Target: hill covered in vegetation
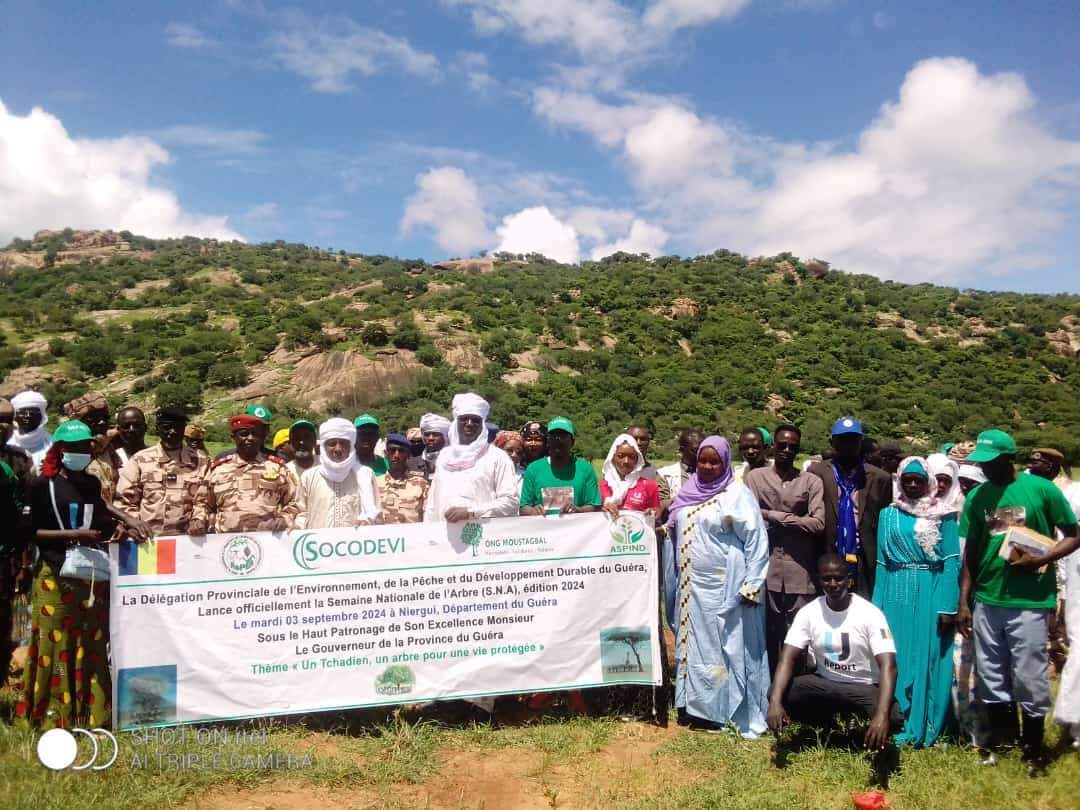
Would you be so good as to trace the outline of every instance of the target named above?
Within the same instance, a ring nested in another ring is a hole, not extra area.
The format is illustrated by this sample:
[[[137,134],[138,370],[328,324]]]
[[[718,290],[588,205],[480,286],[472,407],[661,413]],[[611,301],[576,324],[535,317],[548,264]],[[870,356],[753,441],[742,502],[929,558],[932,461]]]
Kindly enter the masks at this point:
[[[975,292],[849,275],[787,255],[750,260],[726,251],[691,258],[621,255],[570,267],[533,255],[428,265],[424,261],[339,253],[286,243],[252,245],[195,239],[153,240],[131,235],[66,230],[15,241],[0,253],[0,395],[37,386],[55,406],[91,387],[105,389],[113,404],[186,404],[219,440],[226,438],[226,417],[237,407],[259,400],[274,408],[277,427],[296,417],[376,411],[388,429],[404,428],[428,410],[446,413],[451,394],[470,387],[491,399],[495,421],[504,426],[562,413],[576,420],[583,453],[602,456],[609,438],[633,420],[651,424],[663,455],[673,455],[675,431],[690,424],[732,435],[745,426],[791,420],[803,426],[805,447],[821,450],[836,415],[857,413],[875,436],[922,449],[994,425],[1012,430],[1022,445],[1052,444],[1080,460],[1080,373],[1080,297]]]

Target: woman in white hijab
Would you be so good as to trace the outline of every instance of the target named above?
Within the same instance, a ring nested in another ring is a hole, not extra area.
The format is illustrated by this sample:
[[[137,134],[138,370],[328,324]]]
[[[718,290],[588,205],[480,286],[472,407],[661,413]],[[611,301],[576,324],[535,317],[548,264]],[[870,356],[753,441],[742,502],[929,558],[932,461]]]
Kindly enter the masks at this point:
[[[635,439],[630,434],[620,434],[611,445],[602,469],[603,479],[599,484],[604,510],[615,517],[622,510],[652,513],[653,517],[660,512],[659,491],[657,481],[641,476],[646,462]]]
[[[305,471],[301,475],[297,498],[299,513],[294,523],[295,528],[317,529],[322,528],[344,528],[375,523],[380,515],[374,476],[371,469],[357,462],[354,452],[356,430],[351,421],[336,416],[319,426],[320,464]]]
[[[960,468],[956,461],[941,453],[935,453],[926,457],[926,466],[932,480],[930,485],[936,488],[934,496],[940,504],[940,508],[943,513],[952,513],[958,516],[963,508],[965,497],[960,485]]]
[[[34,475],[39,474],[41,464],[52,443],[52,435],[43,429],[48,422],[47,401],[43,395],[36,391],[28,390],[15,395],[11,401],[14,412],[15,430],[8,443],[22,449],[31,455]]]

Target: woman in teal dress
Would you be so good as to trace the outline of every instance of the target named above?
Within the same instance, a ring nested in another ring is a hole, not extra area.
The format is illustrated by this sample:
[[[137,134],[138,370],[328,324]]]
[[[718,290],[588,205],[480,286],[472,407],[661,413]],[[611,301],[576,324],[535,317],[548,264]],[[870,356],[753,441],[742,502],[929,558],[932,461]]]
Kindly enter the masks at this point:
[[[895,696],[906,722],[901,733],[896,736],[896,744],[919,748],[932,745],[944,730],[950,717],[953,670],[954,621],[958,606],[961,559],[955,511],[947,498],[937,497],[937,480],[932,481],[925,460],[911,456],[900,465],[900,478],[894,486],[894,502],[879,515],[877,572],[872,602],[883,611],[895,640],[898,675]]]

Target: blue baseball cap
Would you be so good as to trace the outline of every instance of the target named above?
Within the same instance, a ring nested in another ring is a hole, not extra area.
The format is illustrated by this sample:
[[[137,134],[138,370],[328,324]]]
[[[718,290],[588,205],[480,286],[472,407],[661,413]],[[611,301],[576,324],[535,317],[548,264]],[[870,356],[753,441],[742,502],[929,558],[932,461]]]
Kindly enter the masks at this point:
[[[854,434],[862,436],[864,433],[862,423],[857,419],[850,416],[843,416],[836,421],[833,426],[831,432],[831,437],[836,437],[842,435]]]

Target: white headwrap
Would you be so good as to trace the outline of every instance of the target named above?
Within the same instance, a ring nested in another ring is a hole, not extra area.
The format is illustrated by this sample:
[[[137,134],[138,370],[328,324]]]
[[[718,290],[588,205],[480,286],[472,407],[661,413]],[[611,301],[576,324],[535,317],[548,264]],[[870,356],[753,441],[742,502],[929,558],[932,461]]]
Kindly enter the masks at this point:
[[[926,460],[927,469],[931,477],[931,486],[936,488],[937,484],[936,476],[941,474],[948,475],[952,482],[945,494],[939,497],[938,501],[942,508],[957,514],[962,511],[964,503],[964,496],[959,484],[959,465],[953,460],[941,453],[936,453],[928,456]]]
[[[959,467],[959,477],[975,481],[981,484],[987,481],[985,474],[980,466],[976,464],[961,464]]]
[[[451,421],[443,416],[431,413],[427,413],[421,418],[419,426],[422,433],[435,432],[441,433],[444,437],[448,437],[451,426]]]
[[[30,408],[37,409],[42,417],[42,421],[36,429],[28,433],[21,433],[16,422],[15,430],[8,443],[31,452],[37,451],[44,445],[51,442],[51,437],[44,429],[48,422],[47,401],[43,395],[36,391],[28,390],[20,393],[11,398],[11,403],[14,411]]]
[[[440,452],[437,462],[438,469],[445,469],[452,472],[471,469],[487,451],[489,447],[487,433],[483,428],[470,444],[462,444],[457,419],[461,416],[468,415],[477,416],[485,421],[490,412],[490,406],[488,402],[474,393],[456,394],[452,401],[453,422],[450,427],[447,446]]]
[[[320,458],[319,470],[326,479],[338,483],[344,480],[354,469],[357,463],[353,450],[356,436],[356,429],[351,421],[340,417],[334,417],[321,424],[319,428]],[[343,439],[348,441],[350,448],[347,457],[342,461],[336,461],[331,458],[326,448],[326,443],[333,439]]]
[[[602,469],[603,478],[613,493],[604,500],[605,505],[612,504],[620,506],[628,491],[638,482],[645,464],[645,460],[635,439],[630,434],[620,434],[615,440],[611,446],[604,462]],[[624,445],[629,445],[634,451],[637,457],[635,467],[629,472],[625,478],[621,478],[614,464],[614,457],[618,449]]]

